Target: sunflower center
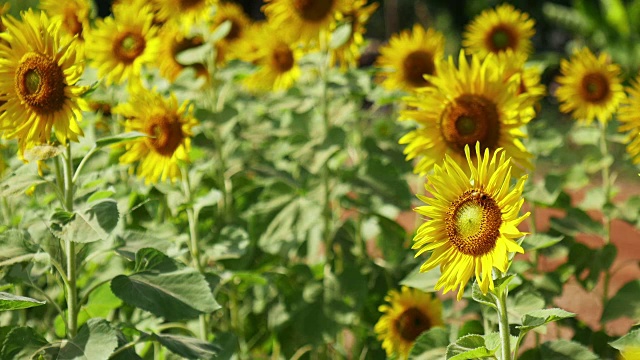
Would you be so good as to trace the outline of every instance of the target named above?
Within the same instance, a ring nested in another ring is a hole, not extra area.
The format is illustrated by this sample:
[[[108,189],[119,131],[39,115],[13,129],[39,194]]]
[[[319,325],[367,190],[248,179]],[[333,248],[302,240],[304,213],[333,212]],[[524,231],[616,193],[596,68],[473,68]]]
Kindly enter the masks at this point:
[[[297,12],[303,19],[314,22],[318,22],[328,17],[328,16],[333,4],[333,0],[294,0],[294,7]]]
[[[183,10],[187,10],[196,7],[204,1],[205,0],[179,0],[179,4],[181,9]]]
[[[123,62],[128,63],[132,63],[139,56],[144,52],[146,46],[146,42],[144,38],[140,34],[129,32],[124,32],[118,36],[114,42],[113,50],[116,57]]]
[[[494,28],[488,35],[487,41],[488,45],[492,52],[500,52],[510,48],[514,50],[517,46],[517,38],[514,33],[512,29],[504,25],[499,25]]]
[[[609,82],[603,74],[599,73],[589,73],[582,78],[581,88],[580,86],[582,97],[589,102],[595,103],[599,103],[607,98],[610,92],[610,87]]]
[[[493,249],[500,234],[499,230],[502,223],[502,215],[501,210],[497,203],[492,196],[481,189],[471,189],[466,191],[457,199],[450,204],[445,219],[447,233],[449,240],[458,251],[464,254],[474,256],[479,256],[488,253]]]
[[[157,115],[149,120],[145,132],[153,137],[147,139],[156,152],[165,157],[171,157],[184,140],[184,134],[182,130],[182,125],[177,115],[165,114],[161,115]]]
[[[51,113],[60,110],[64,104],[66,83],[64,73],[57,63],[51,59],[41,54],[33,52],[29,52],[22,57],[15,74],[15,87],[20,98],[24,102],[32,109],[38,113]]]
[[[273,51],[272,56],[272,63],[274,67],[278,72],[283,73],[289,71],[293,67],[294,63],[294,59],[293,54],[291,50],[288,45],[282,43],[277,46]]]
[[[235,40],[240,37],[241,33],[241,26],[237,22],[232,19],[224,19],[223,22],[229,20],[231,25],[230,29],[228,33],[225,37],[226,40],[231,41]]]
[[[421,333],[431,328],[431,323],[429,317],[417,308],[411,307],[404,311],[398,318],[395,325],[397,330],[401,337],[409,342],[413,342]]]
[[[435,71],[435,65],[433,59],[433,55],[429,52],[422,50],[416,50],[405,57],[403,64],[403,68],[405,76],[405,80],[415,87],[426,86],[430,84],[422,75],[433,75]]]
[[[498,142],[499,136],[499,115],[495,103],[481,96],[468,94],[463,94],[447,105],[441,116],[441,120],[440,124],[443,137],[450,147],[464,154],[464,149],[465,145],[473,145],[479,140],[483,148],[495,148]]]
[[[76,14],[75,9],[71,8],[65,9],[65,14],[63,24],[66,29],[70,34],[74,35],[78,35],[81,40],[82,36],[83,27]]]

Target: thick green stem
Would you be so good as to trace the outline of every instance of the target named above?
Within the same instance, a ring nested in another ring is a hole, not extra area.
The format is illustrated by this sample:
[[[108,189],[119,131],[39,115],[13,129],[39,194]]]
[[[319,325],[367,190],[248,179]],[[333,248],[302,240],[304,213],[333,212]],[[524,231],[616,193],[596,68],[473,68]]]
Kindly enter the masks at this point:
[[[326,161],[322,169],[322,182],[324,198],[323,201],[323,218],[324,222],[323,231],[323,237],[325,241],[326,264],[330,264],[333,257],[332,231],[333,217],[331,206],[330,170]],[[328,88],[328,74],[329,68],[328,45],[328,34],[322,33],[320,37],[321,49],[324,56],[319,70],[322,84],[321,105],[321,113],[324,125],[325,137],[328,137],[330,129],[329,109]]]
[[[511,360],[510,337],[508,317],[506,299],[507,301],[507,293],[506,286],[502,292],[496,295],[496,303],[498,312],[499,322],[499,330],[501,341],[501,350],[502,360]]]
[[[77,317],[78,313],[77,304],[77,287],[76,283],[77,271],[76,262],[77,264],[75,243],[70,240],[65,240],[65,247],[67,280],[66,284],[67,300],[67,337],[71,338],[75,336],[77,332]],[[64,183],[64,194],[65,196],[64,207],[67,212],[73,212],[73,197],[74,193],[73,178],[73,163],[71,151],[71,146],[68,142],[66,146],[66,152],[63,163]]]
[[[186,210],[189,224],[190,236],[189,249],[194,266],[203,276],[205,271],[202,264],[199,246],[198,233],[198,217],[193,207],[193,199],[188,171],[188,169],[184,168],[182,169],[183,181],[183,188],[185,196],[189,205]],[[199,318],[200,338],[206,342],[208,339],[208,314],[200,314]]]

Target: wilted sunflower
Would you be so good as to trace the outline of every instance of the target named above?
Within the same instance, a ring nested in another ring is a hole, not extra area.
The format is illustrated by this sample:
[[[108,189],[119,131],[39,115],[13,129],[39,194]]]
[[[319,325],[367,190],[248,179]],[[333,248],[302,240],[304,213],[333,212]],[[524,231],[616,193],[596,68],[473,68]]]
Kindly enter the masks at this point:
[[[408,160],[418,157],[414,172],[424,175],[447,154],[460,164],[465,163],[464,150],[466,145],[473,145],[479,140],[482,149],[492,149],[503,148],[517,167],[517,171],[531,168],[530,155],[520,140],[524,135],[520,129],[534,112],[526,94],[517,95],[519,84],[519,78],[515,76],[505,80],[504,67],[497,66],[491,55],[481,61],[475,56],[468,62],[463,52],[460,52],[457,69],[452,58],[436,62],[436,76],[426,76],[433,86],[418,89],[415,95],[405,99],[408,109],[401,112],[401,120],[414,119],[418,124],[418,128],[403,136],[399,142],[407,145],[404,151]]]
[[[212,24],[211,29],[214,30],[228,20],[230,24],[230,29],[226,36],[216,43],[217,51],[217,59],[220,64],[230,60],[239,58],[242,55],[237,52],[238,47],[236,46],[243,38],[246,30],[250,24],[250,20],[240,5],[233,3],[221,3],[217,8],[217,10],[212,20]]]
[[[121,83],[133,77],[139,76],[143,65],[157,61],[159,45],[158,28],[152,25],[153,17],[150,5],[131,6],[123,4],[117,4],[113,9],[113,17],[96,20],[96,28],[89,32],[86,48],[86,56],[92,60],[92,64],[98,68],[98,77],[104,77],[107,85],[114,83]]]
[[[269,22],[273,24],[275,28],[283,31],[282,35],[288,37],[288,40],[300,40],[304,42],[319,41],[320,32],[328,32],[337,12],[345,12],[348,8],[349,0],[266,0],[266,5],[263,6],[263,10]]]
[[[157,17],[160,22],[168,22],[173,21],[180,25],[185,31],[189,31],[193,25],[202,24],[209,19],[212,6],[216,4],[218,0],[154,0],[155,6],[157,10]]]
[[[627,88],[628,96],[622,103],[617,117],[621,124],[619,128],[619,132],[628,132],[627,145],[627,150],[634,164],[640,163],[640,114],[637,109],[640,107],[640,76],[633,80],[632,87]]]
[[[363,36],[366,31],[366,24],[372,14],[378,7],[378,3],[373,3],[367,6],[367,0],[355,0],[348,10],[343,13],[338,13],[337,18],[337,24],[348,24],[351,28],[351,34],[347,41],[339,47],[330,51],[330,60],[331,66],[338,64],[344,70],[350,67],[355,67],[360,57],[360,49],[364,43],[364,38]]]
[[[382,68],[379,77],[384,80],[382,84],[385,88],[392,90],[398,89],[413,90],[430,84],[423,75],[436,75],[437,70],[434,63],[443,56],[445,40],[443,35],[439,32],[430,28],[426,31],[420,25],[415,24],[412,31],[406,30],[397,35],[392,36],[387,45],[380,48],[380,54],[376,65]]]
[[[89,2],[86,0],[68,0],[64,1],[54,0],[42,0],[40,4],[41,9],[47,12],[52,20],[60,20],[62,23],[63,31],[71,36],[77,36],[79,44],[84,45],[84,30],[90,28],[89,19],[91,8]]]
[[[57,140],[64,144],[69,140],[76,141],[83,133],[77,122],[81,119],[81,106],[85,106],[80,96],[86,89],[75,85],[83,72],[83,63],[77,60],[75,40],[69,39],[63,40],[60,21],[51,21],[44,12],[36,13],[30,9],[21,14],[21,21],[9,16],[2,18],[7,30],[0,37],[0,66],[0,126],[5,138],[17,138],[19,143],[19,156],[23,157],[25,149],[50,142],[52,129]]]
[[[119,105],[113,109],[113,113],[122,115],[125,119],[125,131],[135,131],[144,133],[150,136],[126,142],[126,152],[119,158],[120,162],[126,164],[137,163],[136,167],[138,176],[145,179],[146,184],[169,180],[174,181],[180,176],[179,162],[188,163],[191,144],[192,128],[197,124],[197,120],[193,117],[193,107],[186,101],[179,106],[176,97],[172,94],[169,99],[165,99],[158,93],[138,87],[133,87],[128,103]]]
[[[560,112],[571,113],[576,120],[585,121],[588,125],[596,118],[602,123],[606,123],[618,107],[621,101],[626,97],[619,78],[621,70],[617,64],[611,63],[610,58],[604,51],[597,57],[586,47],[575,52],[569,61],[562,59],[560,63],[561,69],[561,75],[557,79],[559,86],[555,94],[560,102]]]
[[[378,310],[383,313],[373,329],[378,335],[378,339],[383,341],[382,345],[389,357],[395,355],[402,359],[406,359],[417,337],[422,333],[432,328],[443,324],[441,315],[442,307],[440,300],[430,294],[403,286],[400,293],[391,289],[385,299],[388,304],[381,305]]]
[[[270,26],[265,25],[262,29],[262,43],[256,44],[259,46],[255,62],[258,66],[258,70],[243,80],[244,84],[247,89],[254,91],[284,90],[290,88],[300,75],[300,69],[298,62],[302,55],[301,50],[275,34]]]
[[[445,293],[458,287],[457,300],[461,299],[466,284],[474,274],[480,288],[485,295],[489,289],[494,289],[492,274],[493,267],[506,273],[509,260],[508,255],[512,252],[525,252],[515,240],[525,235],[516,228],[530,213],[519,217],[519,212],[524,200],[522,196],[526,175],[521,177],[513,189],[510,189],[512,168],[510,159],[506,158],[504,150],[498,149],[490,156],[489,148],[485,150],[483,156],[479,142],[475,145],[476,159],[472,159],[468,144],[465,148],[466,159],[468,163],[464,170],[452,158],[447,156],[442,166],[435,165],[433,174],[427,176],[426,190],[434,197],[418,196],[427,206],[416,207],[415,211],[429,219],[420,226],[414,239],[413,249],[418,249],[416,256],[428,251],[432,252],[430,257],[421,267],[420,272],[426,272],[440,265],[441,276],[436,285],[435,290],[443,289]]]
[[[188,37],[173,23],[167,23],[162,28],[159,35],[160,39],[158,62],[159,71],[161,75],[170,81],[175,81],[179,74],[186,68],[190,67],[195,70],[197,76],[207,76],[207,71],[203,64],[196,64],[187,66],[178,62],[177,55],[181,52],[201,45],[205,42],[201,36]]]
[[[529,15],[516,9],[511,4],[503,4],[493,9],[488,9],[484,11],[479,15],[467,26],[462,44],[466,51],[471,54],[475,54],[481,57],[485,57],[488,53],[499,53],[510,49],[517,53],[521,52],[527,55],[531,54],[533,50],[531,39],[535,33],[535,21],[529,17]]]

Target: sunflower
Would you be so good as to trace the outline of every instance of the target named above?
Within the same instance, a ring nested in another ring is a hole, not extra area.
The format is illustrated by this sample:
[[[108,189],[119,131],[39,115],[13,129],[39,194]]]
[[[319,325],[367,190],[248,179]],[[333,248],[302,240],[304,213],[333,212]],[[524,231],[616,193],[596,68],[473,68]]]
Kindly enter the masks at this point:
[[[244,85],[248,90],[256,92],[274,90],[284,90],[290,88],[301,73],[298,63],[302,53],[300,49],[278,36],[274,36],[272,28],[266,24],[262,29],[264,36],[261,36],[262,42],[259,46],[255,61],[258,66],[258,70],[244,79]]]
[[[560,102],[560,111],[564,113],[571,113],[574,118],[589,124],[596,118],[603,124],[607,122],[618,107],[621,101],[626,97],[619,78],[621,70],[618,65],[611,63],[609,55],[603,52],[597,57],[586,47],[575,52],[569,61],[562,59],[560,63],[561,69],[561,75],[555,80],[560,84],[555,94]]]
[[[341,12],[347,12],[350,0],[265,0],[266,4],[262,8],[269,22],[273,23],[275,28],[285,31],[282,35],[287,37],[289,41],[300,40],[304,42],[316,41],[320,41],[320,34],[328,32],[331,24],[334,20],[336,13]]]
[[[187,66],[182,64],[177,61],[177,55],[181,52],[204,44],[204,39],[200,36],[187,37],[174,23],[168,23],[164,25],[159,34],[160,40],[158,63],[160,74],[171,82],[175,81],[179,74],[186,68],[190,67],[195,70],[197,76],[207,76],[207,71],[203,64],[199,63]]]
[[[408,160],[419,157],[414,169],[416,173],[423,175],[431,171],[434,164],[440,162],[447,153],[460,164],[465,163],[464,152],[465,146],[479,141],[482,148],[494,150],[501,146],[512,159],[517,171],[531,168],[530,155],[520,140],[524,135],[520,129],[534,112],[526,94],[517,95],[519,84],[519,77],[513,76],[505,81],[504,68],[496,65],[492,54],[482,61],[476,56],[472,56],[470,64],[463,53],[459,54],[459,69],[454,65],[452,56],[446,61],[436,61],[436,72],[439,76],[426,76],[433,86],[419,89],[416,94],[405,99],[408,109],[401,112],[401,120],[416,120],[419,127],[402,137],[399,142],[407,145],[404,151]]]
[[[23,157],[25,149],[50,142],[52,129],[57,140],[64,144],[69,140],[75,141],[84,134],[78,124],[82,116],[81,110],[85,105],[80,97],[86,89],[75,85],[83,72],[83,63],[77,60],[76,44],[73,38],[63,42],[60,21],[51,21],[45,12],[36,13],[30,9],[21,14],[21,21],[9,16],[2,18],[7,30],[0,37],[0,66],[0,128],[4,133],[4,138],[17,138],[19,143],[19,156]]]
[[[232,3],[221,3],[218,7],[216,12],[212,20],[211,30],[215,29],[226,21],[229,21],[231,26],[229,31],[225,37],[216,42],[218,62],[221,63],[238,58],[242,55],[237,51],[237,45],[245,35],[245,32],[251,22],[240,5]]]
[[[166,99],[154,91],[150,91],[136,86],[132,90],[129,102],[115,107],[113,113],[121,115],[125,118],[125,131],[136,131],[150,135],[149,137],[137,139],[126,143],[126,152],[119,158],[120,162],[126,164],[137,163],[137,175],[145,180],[146,184],[169,180],[174,181],[180,176],[179,162],[188,163],[191,144],[192,129],[198,122],[193,116],[193,107],[186,101],[179,106],[176,98],[172,93],[169,99]]]
[[[416,289],[412,289],[403,286],[400,292],[391,289],[385,299],[389,304],[380,305],[379,311],[383,313],[374,328],[379,340],[383,341],[383,347],[390,358],[395,354],[401,359],[406,359],[414,342],[419,335],[430,328],[442,325],[442,305],[439,299],[429,294]]]
[[[524,253],[522,248],[515,240],[525,235],[516,228],[529,214],[518,216],[524,200],[522,196],[526,175],[522,176],[514,187],[510,189],[512,168],[510,158],[506,159],[505,152],[501,149],[497,149],[490,158],[489,149],[485,149],[483,156],[480,144],[476,143],[477,168],[471,157],[469,146],[464,146],[469,171],[465,171],[451,157],[447,156],[442,166],[435,165],[433,174],[427,176],[427,183],[425,187],[434,197],[418,196],[427,206],[416,207],[416,212],[427,217],[427,221],[419,227],[412,248],[418,250],[416,256],[428,251],[432,251],[430,258],[421,267],[420,272],[427,272],[439,265],[442,274],[436,285],[435,290],[444,289],[445,293],[458,287],[457,300],[461,299],[466,283],[474,274],[480,288],[485,295],[489,289],[494,289],[492,274],[493,267],[506,273],[509,260],[507,255],[511,252]]]
[[[64,32],[71,36],[77,36],[79,44],[84,45],[84,30],[90,28],[89,21],[89,17],[91,9],[87,0],[69,0],[65,1],[53,0],[42,0],[40,8],[48,13],[52,20],[58,20],[62,21]]]
[[[541,76],[541,71],[539,67],[535,66],[526,66],[527,55],[523,53],[516,53],[509,49],[500,53],[493,57],[495,61],[495,66],[502,67],[503,78],[506,83],[513,77],[516,76],[518,81],[517,95],[525,94],[527,99],[527,104],[532,105],[531,110],[539,105],[539,101],[546,95],[546,86],[540,82]],[[529,117],[535,117],[535,110]]]
[[[4,3],[4,4],[0,6],[0,33],[5,31],[7,29],[6,28],[3,23],[3,21],[1,17],[8,13],[11,5],[10,3]],[[2,41],[1,38],[0,41]]]
[[[628,95],[630,96],[623,101],[619,110],[617,118],[621,123],[619,130],[621,132],[628,132],[627,143],[627,151],[631,157],[634,164],[640,163],[640,114],[637,109],[640,105],[640,75],[632,83],[632,87],[627,88]]]
[[[119,4],[113,7],[114,18],[110,17],[97,20],[95,29],[88,33],[88,40],[86,44],[86,54],[92,61],[93,65],[98,67],[98,77],[104,77],[107,85],[114,83],[121,83],[139,75],[143,65],[157,61],[160,40],[157,27],[152,26],[153,16],[151,9],[148,5],[130,6],[123,4]]]
[[[468,53],[477,55],[482,58],[491,53],[499,53],[510,49],[517,53],[521,52],[527,55],[531,54],[533,50],[531,38],[535,33],[535,21],[529,17],[529,15],[516,9],[511,4],[503,4],[493,9],[489,9],[484,11],[479,15],[468,25],[464,34],[462,44]]]
[[[158,20],[162,22],[168,22],[173,21],[181,25],[184,30],[189,31],[193,25],[201,24],[208,20],[209,20],[211,7],[217,3],[217,0],[154,0]]]
[[[384,80],[382,85],[391,90],[398,89],[413,90],[430,84],[423,75],[435,75],[437,71],[434,63],[443,56],[445,40],[443,35],[439,32],[430,28],[426,31],[421,26],[416,24],[411,31],[406,30],[397,35],[392,36],[387,45],[380,48],[380,55],[377,61],[377,66],[383,68],[378,77]]]
[[[621,355],[620,359],[623,360],[636,360],[640,359],[640,347],[636,346],[627,346],[622,350],[620,355]]]
[[[234,46],[234,52],[240,60],[251,63],[257,64],[260,56],[258,51],[261,49],[261,45],[262,38],[259,37],[266,34],[264,27],[269,26],[265,21],[251,22],[244,31],[244,35],[239,39]]]
[[[378,3],[373,3],[365,7],[367,0],[356,0],[345,13],[338,13],[337,18],[337,24],[343,23],[351,25],[351,34],[347,41],[339,47],[330,51],[330,61],[331,67],[339,63],[342,70],[346,70],[347,68],[356,66],[360,57],[360,49],[364,43],[364,38],[363,36],[366,31],[366,24],[372,14],[378,7]]]

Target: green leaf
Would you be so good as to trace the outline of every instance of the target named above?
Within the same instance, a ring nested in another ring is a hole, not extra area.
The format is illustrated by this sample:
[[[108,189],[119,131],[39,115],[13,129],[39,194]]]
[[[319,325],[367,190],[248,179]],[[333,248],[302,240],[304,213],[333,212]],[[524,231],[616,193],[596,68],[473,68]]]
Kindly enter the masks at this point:
[[[207,247],[206,254],[209,258],[214,260],[233,259],[237,259],[244,255],[250,248],[250,241],[249,234],[243,228],[234,226],[225,226],[222,230],[219,237],[213,245],[209,247]]]
[[[400,280],[400,285],[403,285],[421,290],[425,292],[435,292],[434,288],[437,282],[441,275],[440,268],[438,267],[424,273],[420,272],[421,265],[418,266],[401,281]]]
[[[509,298],[508,301],[509,306],[508,306],[510,318],[510,323],[519,323],[523,315],[535,310],[538,310],[544,308],[545,304],[544,298],[538,293],[534,291],[530,290],[526,290],[517,293],[513,300],[512,305]]]
[[[627,11],[624,4],[621,0],[600,0],[603,9],[607,9],[604,12],[605,18],[610,25],[617,30],[617,32],[625,36],[629,35],[630,30],[629,21],[627,15]]]
[[[540,349],[541,358],[545,360],[598,360],[599,358],[588,349],[581,344],[566,340],[556,340],[554,341],[543,343]]]
[[[86,324],[81,327],[75,337],[64,344],[60,350],[57,360],[107,360],[117,346],[118,342],[116,332],[107,321],[103,319],[94,318],[88,320]]]
[[[578,145],[598,145],[600,140],[600,131],[597,127],[577,126],[572,129],[570,133],[570,137],[573,142]]]
[[[169,350],[174,353],[188,359],[211,359],[215,357],[220,350],[216,345],[195,338],[168,334],[153,334],[152,337],[158,341]]]
[[[212,189],[205,195],[197,198],[194,205],[194,211],[197,216],[204,207],[211,206],[215,206],[222,198],[222,193],[216,189]]]
[[[554,245],[564,239],[564,236],[551,236],[547,234],[539,233],[534,234],[526,235],[523,241],[522,246],[525,251],[525,253],[529,251],[547,248]]]
[[[623,350],[628,347],[640,348],[640,329],[636,329],[631,331],[627,334],[614,341],[610,342],[609,345],[618,350]]]
[[[24,195],[25,191],[33,186],[48,182],[43,177],[38,176],[36,168],[32,163],[30,164],[24,165],[3,179],[0,183],[0,197],[8,197],[20,195]]]
[[[203,275],[191,268],[184,268],[172,271],[147,270],[130,275],[120,275],[111,280],[111,289],[113,293],[125,302],[131,305],[150,312],[157,316],[162,317],[170,321],[177,321],[196,318],[199,314],[212,312],[221,308],[215,300]]]
[[[636,321],[640,320],[640,280],[634,280],[627,283],[610,299],[606,302],[602,316],[602,321],[607,322],[624,316],[632,319]]]
[[[437,358],[441,359],[446,352],[446,348],[449,343],[449,335],[447,330],[441,327],[434,327],[423,333],[416,339],[412,347],[409,355],[409,359],[414,360],[424,360]]]
[[[23,309],[38,306],[45,304],[45,301],[38,300],[27,297],[19,296],[4,292],[0,292],[0,311],[11,310]]]
[[[62,240],[83,243],[88,243],[106,239],[117,224],[119,219],[119,213],[116,201],[112,199],[104,199],[95,202],[88,208],[74,213],[73,219],[64,225],[60,231],[56,231],[56,235]]]
[[[576,314],[557,308],[550,309],[544,309],[531,311],[524,315],[522,319],[522,326],[519,326],[520,331],[528,331],[535,328],[546,324],[552,322],[567,318],[574,317]]]
[[[15,327],[8,332],[2,343],[2,346],[0,350],[0,359],[28,359],[39,349],[48,344],[45,338],[40,335],[33,329],[29,327]]]
[[[587,213],[582,210],[574,208],[571,208],[566,211],[566,216],[560,219],[558,218],[554,218],[550,219],[551,227],[566,235],[574,237],[580,233],[602,235],[604,234],[602,224],[592,219]]]
[[[169,272],[185,268],[185,266],[177,261],[158,250],[154,248],[142,248],[136,252],[134,271],[137,272],[148,271]]]
[[[352,23],[344,23],[337,28],[331,35],[331,39],[329,45],[331,49],[337,49],[347,43],[352,34]]]
[[[205,63],[207,59],[210,55],[213,50],[212,44],[206,42],[202,45],[187,49],[178,53],[176,56],[176,60],[181,64],[185,66],[188,66],[200,63]],[[223,23],[221,27],[225,24]]]
[[[485,341],[483,336],[473,334],[475,335],[468,335],[460,338],[454,343],[449,345],[447,349],[446,356],[447,360],[458,360],[475,359],[491,356],[496,352],[488,350],[485,346]]]
[[[137,139],[143,137],[149,137],[149,135],[141,132],[132,131],[134,132],[128,132],[113,136],[106,137],[96,140],[96,148],[98,149],[109,146],[132,140]]]
[[[217,27],[209,36],[207,40],[210,42],[214,43],[224,38],[228,35],[231,30],[232,26],[232,22],[230,20],[226,20]]]
[[[491,293],[483,294],[481,289],[476,281],[474,281],[472,288],[472,299],[480,303],[488,306],[492,308],[497,309],[496,300],[494,296]]]

